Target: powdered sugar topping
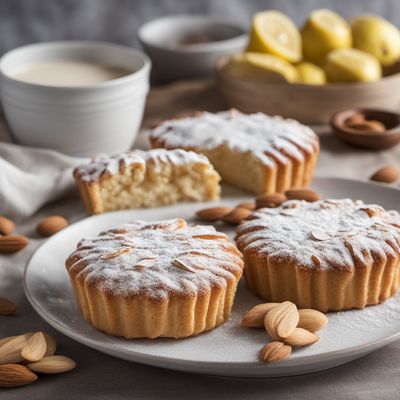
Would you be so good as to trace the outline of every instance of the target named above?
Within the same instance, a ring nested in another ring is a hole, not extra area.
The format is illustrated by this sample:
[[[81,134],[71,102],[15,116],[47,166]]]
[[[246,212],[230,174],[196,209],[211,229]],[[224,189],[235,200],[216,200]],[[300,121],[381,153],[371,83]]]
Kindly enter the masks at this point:
[[[112,294],[126,296],[144,295],[156,300],[166,299],[172,293],[183,295],[194,296],[201,292],[207,292],[212,287],[225,287],[229,281],[241,275],[242,259],[236,248],[227,238],[225,234],[218,232],[211,226],[198,226],[188,227],[183,219],[156,222],[137,221],[102,233],[97,237],[84,239],[78,244],[78,248],[67,260],[67,268],[72,272],[84,274],[86,283],[93,284]]]
[[[323,200],[311,203],[297,200],[288,201],[276,208],[266,208],[258,210],[252,214],[253,219],[240,225],[237,232],[237,239],[238,247],[245,253],[247,249],[256,249],[264,256],[275,260],[296,263],[300,268],[347,269],[371,266],[375,259],[382,259],[400,256],[400,215],[395,211],[387,211],[378,205],[365,205],[361,200],[353,201],[349,199],[340,200]],[[291,210],[290,215],[285,211]]]
[[[235,110],[214,113],[205,112],[198,116],[167,121],[152,131],[151,137],[162,142],[165,148],[194,148],[201,152],[202,149],[212,149],[224,144],[235,151],[242,152],[251,151],[264,165],[274,165],[274,158],[284,163],[288,160],[284,154],[290,154],[294,159],[304,160],[304,152],[313,153],[318,140],[316,134],[308,127],[292,119],[284,119],[278,116],[271,117],[261,113],[249,114],[243,114]]]
[[[148,150],[150,151],[138,150],[134,150],[113,156],[109,156],[105,154],[101,154],[93,158],[89,163],[83,164],[77,167],[74,172],[74,176],[79,179],[86,182],[97,181],[102,177],[115,175],[123,171],[124,168],[133,164],[144,167],[149,160],[150,160],[158,166],[162,168],[162,164],[167,164],[171,163],[177,165],[195,163],[210,164],[206,157],[191,151],[187,151],[180,149],[171,150],[159,149]]]

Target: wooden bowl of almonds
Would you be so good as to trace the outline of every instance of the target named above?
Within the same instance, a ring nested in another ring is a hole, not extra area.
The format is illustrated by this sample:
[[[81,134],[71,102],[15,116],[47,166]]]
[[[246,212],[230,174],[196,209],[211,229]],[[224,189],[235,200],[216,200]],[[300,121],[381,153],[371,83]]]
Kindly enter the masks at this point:
[[[331,119],[330,124],[335,135],[341,140],[349,144],[359,147],[375,150],[382,150],[390,148],[398,144],[400,140],[400,114],[393,112],[377,109],[348,109],[335,113]]]

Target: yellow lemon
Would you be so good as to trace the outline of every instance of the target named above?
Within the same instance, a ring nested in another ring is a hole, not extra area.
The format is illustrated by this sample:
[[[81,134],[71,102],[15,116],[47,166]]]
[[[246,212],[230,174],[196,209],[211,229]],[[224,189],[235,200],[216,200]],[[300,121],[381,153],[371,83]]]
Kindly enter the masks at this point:
[[[232,55],[224,70],[232,76],[249,79],[256,79],[271,82],[293,82],[298,81],[298,73],[296,68],[289,63],[275,56],[267,54],[249,52]]]
[[[366,15],[355,17],[351,23],[351,27],[353,35],[354,47],[370,54],[376,57],[382,65],[387,66],[392,64],[400,58],[400,33],[396,26],[384,19],[376,16]]]
[[[325,71],[329,82],[370,82],[379,80],[382,74],[380,65],[377,59],[369,54],[359,50],[350,48],[352,49],[337,49],[328,54],[325,65]]]
[[[301,60],[301,37],[299,31],[290,19],[280,12],[276,11],[266,11],[255,14],[252,25],[247,51],[252,52],[258,52],[265,53],[277,56],[289,62],[297,62]]]
[[[296,66],[297,70],[299,74],[299,79],[301,83],[308,84],[312,84],[317,85],[326,83],[326,76],[324,70],[318,66],[309,62],[302,62]]]
[[[346,48],[351,47],[352,43],[351,29],[347,22],[339,15],[330,10],[320,9],[312,12],[301,31],[303,47],[303,55],[305,59],[319,65],[322,65],[328,53],[337,48]]]

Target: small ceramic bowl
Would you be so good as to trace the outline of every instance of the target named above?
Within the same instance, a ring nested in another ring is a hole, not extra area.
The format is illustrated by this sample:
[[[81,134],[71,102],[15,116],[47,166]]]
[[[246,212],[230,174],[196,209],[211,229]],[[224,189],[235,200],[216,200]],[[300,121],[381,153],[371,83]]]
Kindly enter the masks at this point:
[[[142,120],[146,96],[149,88],[150,61],[147,56],[131,48],[102,42],[68,41],[41,43],[21,47],[5,54],[0,61],[1,91],[3,108],[8,123],[17,142],[24,145],[54,149],[69,155],[80,156],[90,156],[104,152],[111,154],[127,150],[132,146]],[[33,63],[63,59],[96,62],[100,64],[124,68],[133,72],[122,77],[88,86],[51,86],[20,81],[13,77],[14,72]]]
[[[138,32],[139,39],[144,49],[153,62],[152,81],[159,84],[181,79],[187,79],[205,77],[212,77],[216,61],[221,55],[227,55],[242,51],[247,43],[248,37],[243,28],[231,22],[221,18],[197,15],[172,15],[151,21],[142,26]]]
[[[400,114],[393,112],[377,109],[348,109],[336,113],[332,116],[330,124],[335,135],[341,140],[352,145],[364,148],[376,150],[383,150],[394,146],[400,142]],[[357,115],[361,115],[366,120],[374,120],[383,124],[386,129],[382,132],[366,131],[368,132],[359,131],[349,128],[346,124],[346,120]]]

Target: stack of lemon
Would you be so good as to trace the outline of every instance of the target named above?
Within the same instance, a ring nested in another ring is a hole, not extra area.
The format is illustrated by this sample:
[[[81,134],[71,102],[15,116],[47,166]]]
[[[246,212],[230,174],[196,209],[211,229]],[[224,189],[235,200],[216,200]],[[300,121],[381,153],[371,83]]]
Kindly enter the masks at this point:
[[[231,75],[244,78],[258,79],[270,82],[296,82],[308,84],[323,84],[327,82],[368,82],[380,80],[382,73],[382,68],[395,63],[400,57],[400,33],[398,29],[385,19],[371,15],[358,16],[349,23],[339,15],[329,9],[313,10],[300,32],[288,17],[277,11],[267,11],[258,13],[254,16],[248,45],[246,51],[232,56],[226,67],[226,71]]]

